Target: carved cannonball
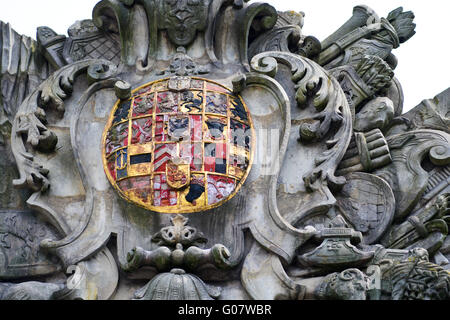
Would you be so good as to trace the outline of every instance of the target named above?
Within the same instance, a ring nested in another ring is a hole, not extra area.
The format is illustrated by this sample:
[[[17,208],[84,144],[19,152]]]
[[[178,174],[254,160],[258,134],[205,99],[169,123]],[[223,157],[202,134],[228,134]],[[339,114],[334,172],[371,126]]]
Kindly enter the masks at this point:
[[[144,287],[135,293],[135,300],[212,300],[217,298],[220,294],[220,289],[206,284],[196,276],[191,274],[187,274],[183,269],[173,269],[168,273],[163,273],[156,276]]]

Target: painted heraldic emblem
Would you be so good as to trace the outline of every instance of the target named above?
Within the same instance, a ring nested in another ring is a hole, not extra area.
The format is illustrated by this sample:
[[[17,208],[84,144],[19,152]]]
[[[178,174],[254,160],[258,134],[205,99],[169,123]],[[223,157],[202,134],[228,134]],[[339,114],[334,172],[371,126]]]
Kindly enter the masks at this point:
[[[114,107],[103,135],[103,162],[108,179],[123,198],[147,209],[163,213],[186,213],[202,211],[217,207],[233,197],[238,191],[248,175],[252,164],[255,136],[250,114],[243,100],[228,89],[221,85],[205,79],[186,77],[173,77],[149,83],[133,91],[131,98],[127,100],[119,100]]]

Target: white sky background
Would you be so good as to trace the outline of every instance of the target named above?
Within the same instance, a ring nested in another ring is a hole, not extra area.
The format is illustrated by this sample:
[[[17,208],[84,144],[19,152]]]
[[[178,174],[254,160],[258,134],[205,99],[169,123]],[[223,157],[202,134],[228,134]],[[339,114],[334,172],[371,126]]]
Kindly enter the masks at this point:
[[[364,4],[375,10],[379,16],[386,17],[389,12],[402,5],[405,11],[413,11],[416,16],[416,35],[394,52],[400,61],[395,72],[403,87],[405,96],[404,112],[411,109],[424,99],[433,97],[450,86],[450,20],[448,16],[450,9],[450,0],[444,0],[307,0],[303,1],[283,0],[264,0],[280,11],[290,10],[306,12],[303,34],[315,36],[321,41],[342,25],[352,14],[352,8],[357,5]],[[12,27],[18,32],[35,38],[36,28],[40,26],[48,26],[60,34],[66,34],[68,27],[77,20],[91,18],[92,10],[98,0],[15,0],[11,1],[1,0],[0,8],[0,20],[11,23]]]

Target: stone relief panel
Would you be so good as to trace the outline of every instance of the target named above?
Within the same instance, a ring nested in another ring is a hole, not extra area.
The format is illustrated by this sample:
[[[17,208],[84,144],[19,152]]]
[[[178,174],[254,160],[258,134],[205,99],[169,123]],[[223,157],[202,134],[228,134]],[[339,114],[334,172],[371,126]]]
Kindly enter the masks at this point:
[[[41,276],[54,274],[61,270],[61,266],[57,258],[50,255],[40,248],[40,243],[45,239],[57,239],[60,237],[54,227],[40,220],[35,213],[28,211],[22,211],[2,210],[0,213],[1,224],[0,229],[0,249],[1,247],[0,279],[5,280],[25,278],[33,276]]]
[[[398,8],[382,18],[367,6],[356,6],[350,18],[324,41],[303,33],[304,13],[280,12],[268,4],[237,0],[101,0],[94,6],[92,19],[78,21],[69,28],[68,36],[58,35],[49,27],[39,27],[36,41],[20,35],[1,21],[0,45],[2,52],[11,52],[0,65],[0,178],[0,299],[69,299],[202,300],[225,299],[440,300],[449,298],[450,242],[448,235],[450,182],[449,89],[403,115],[403,90],[394,73],[398,62],[393,51],[415,35],[414,13]]]

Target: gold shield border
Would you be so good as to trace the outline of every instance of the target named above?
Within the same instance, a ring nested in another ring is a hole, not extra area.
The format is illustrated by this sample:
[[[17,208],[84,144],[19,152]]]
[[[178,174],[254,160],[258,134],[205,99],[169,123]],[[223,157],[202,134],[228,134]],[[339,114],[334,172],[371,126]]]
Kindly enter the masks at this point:
[[[246,180],[252,168],[254,160],[256,144],[256,134],[251,114],[245,102],[239,94],[233,94],[241,101],[248,116],[248,121],[251,131],[251,144],[249,162],[248,168],[246,169],[245,173],[235,187],[234,191],[223,200],[210,205],[206,204],[202,206],[190,208],[181,208],[170,206],[158,206],[142,204],[142,201],[136,199],[123,192],[117,184],[109,172],[106,153],[106,140],[108,132],[112,125],[115,113],[121,101],[120,98],[115,104],[110,112],[110,115],[108,121],[105,126],[102,137],[102,158],[104,170],[110,183],[123,199],[149,211],[171,214],[176,213],[182,214],[191,213],[202,212],[219,207],[234,197],[239,191]],[[149,82],[138,87],[132,91],[131,96],[132,98],[135,93],[146,87],[165,81],[169,81],[172,77],[167,77],[161,79]],[[193,80],[198,80],[208,82],[226,89],[228,92],[233,93],[233,90],[215,81],[209,79],[197,77],[189,77]],[[208,189],[208,182],[205,180],[205,192],[207,195]],[[128,119],[131,118],[129,114]],[[230,177],[226,175],[221,176]],[[209,174],[214,175],[214,173]]]

